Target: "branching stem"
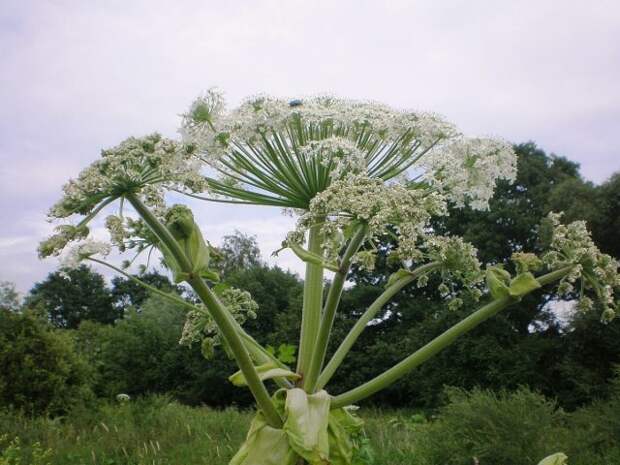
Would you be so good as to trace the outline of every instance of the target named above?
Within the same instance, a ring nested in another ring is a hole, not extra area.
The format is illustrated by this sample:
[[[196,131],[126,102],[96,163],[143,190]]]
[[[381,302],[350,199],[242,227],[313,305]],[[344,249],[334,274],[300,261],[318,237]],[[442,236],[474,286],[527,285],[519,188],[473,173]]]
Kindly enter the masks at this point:
[[[256,400],[258,406],[262,411],[268,423],[274,427],[282,426],[282,421],[263,383],[259,378],[251,359],[237,331],[236,321],[206,284],[201,277],[192,275],[192,264],[185,255],[179,244],[168,230],[142,202],[135,194],[128,194],[125,196],[145,222],[162,243],[168,248],[183,271],[189,273],[190,277],[187,281],[204,303],[230,347],[235,359],[247,382],[248,386]]]
[[[319,377],[316,388],[321,389],[326,385],[343,361],[360,335],[380,310],[399,292],[406,286],[419,277],[439,267],[439,263],[433,262],[421,266],[407,275],[401,278],[385,289],[383,293],[375,300],[361,316],[340,345]]]
[[[508,296],[493,301],[485,305],[400,362],[396,365],[373,379],[358,387],[332,398],[331,407],[336,409],[359,401],[390,385],[427,360],[451,344],[460,336],[470,331],[508,306],[519,300]],[[549,273],[537,278],[541,285],[549,284],[562,278],[568,274],[573,267],[569,266]]]
[[[343,289],[351,264],[351,260],[354,254],[358,251],[365,239],[368,229],[367,225],[363,224],[358,226],[349,242],[340,262],[340,266],[338,270],[335,274],[328,293],[322,315],[320,328],[312,357],[310,368],[306,376],[305,385],[308,392],[314,392],[316,388],[318,375],[323,365],[328,346],[329,340],[337,309],[341,299]]]

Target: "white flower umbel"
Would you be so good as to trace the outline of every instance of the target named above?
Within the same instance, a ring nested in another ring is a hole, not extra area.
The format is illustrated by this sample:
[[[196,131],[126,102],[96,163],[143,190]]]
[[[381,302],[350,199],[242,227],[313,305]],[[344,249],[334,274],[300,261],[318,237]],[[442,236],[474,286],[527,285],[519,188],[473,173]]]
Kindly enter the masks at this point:
[[[226,111],[222,95],[212,90],[195,101],[184,115],[180,132],[187,143],[196,145],[203,161],[220,173],[218,178],[209,179],[211,195],[227,201],[280,206],[286,208],[307,209],[313,197],[327,188],[329,184],[351,174],[362,174],[385,181],[396,178],[407,182],[407,172],[421,177],[426,186],[447,193],[459,206],[469,202],[475,208],[485,207],[498,178],[509,179],[514,178],[516,157],[508,144],[488,139],[464,139],[455,127],[437,115],[396,110],[383,104],[330,97],[317,97],[300,100],[289,100],[260,96],[249,99],[236,109]]]
[[[179,344],[190,346],[195,343],[200,343],[203,355],[209,359],[213,356],[215,348],[222,344],[222,338],[217,325],[213,319],[203,307],[196,307],[196,309],[190,310],[187,314]],[[252,298],[249,292],[231,287],[226,287],[217,292],[218,296],[225,305],[240,326],[249,319],[257,319],[258,304]]]
[[[90,239],[86,239],[86,240],[73,246],[72,248],[65,252],[61,259],[61,266],[64,268],[77,268],[85,259],[94,255],[101,255],[105,256],[108,255],[111,249],[110,244],[101,241],[97,241]]]
[[[379,179],[371,178],[366,175],[356,175],[336,181],[325,190],[314,197],[309,206],[309,212],[301,216],[298,222],[296,233],[289,235],[288,240],[301,242],[305,231],[314,224],[322,224],[324,240],[323,247],[328,258],[332,260],[336,258],[344,240],[343,234],[353,223],[366,224],[368,228],[368,239],[378,241],[383,235],[395,233],[399,241],[398,254],[403,260],[419,255],[417,241],[424,232],[432,216],[445,214],[446,208],[445,201],[439,193],[430,193],[424,189],[410,189],[403,185],[395,183],[386,183]],[[352,259],[367,269],[372,267],[372,254],[367,251],[360,251]]]
[[[614,295],[614,290],[620,288],[620,276],[618,272],[619,264],[614,258],[601,252],[594,243],[584,221],[576,221],[566,225],[560,222],[562,214],[552,213],[548,214],[546,226],[543,230],[550,229],[549,251],[541,258],[552,270],[572,265],[574,270],[560,282],[559,291],[563,294],[569,294],[575,291],[574,285],[579,279],[581,283],[579,291],[581,301],[578,306],[581,310],[590,310],[593,306],[593,301],[584,293],[592,290],[603,307],[602,320],[608,321],[614,318],[616,305]]]
[[[515,180],[517,171],[515,154],[510,144],[499,140],[478,138],[462,138],[434,150],[421,159],[421,164],[424,168],[423,178],[432,186],[443,192],[459,207],[469,204],[472,208],[481,210],[488,208],[488,203],[493,194],[498,179]]]
[[[102,151],[102,157],[81,172],[77,179],[70,180],[63,188],[64,194],[61,200],[52,207],[49,213],[50,218],[64,218],[77,213],[85,215],[90,213],[102,202],[110,198],[117,198],[129,192],[139,193],[147,205],[158,208],[162,206],[164,189],[179,189],[202,193],[206,188],[206,184],[199,171],[200,165],[194,154],[194,148],[169,139],[162,138],[158,133],[141,138],[128,138],[116,147]]]

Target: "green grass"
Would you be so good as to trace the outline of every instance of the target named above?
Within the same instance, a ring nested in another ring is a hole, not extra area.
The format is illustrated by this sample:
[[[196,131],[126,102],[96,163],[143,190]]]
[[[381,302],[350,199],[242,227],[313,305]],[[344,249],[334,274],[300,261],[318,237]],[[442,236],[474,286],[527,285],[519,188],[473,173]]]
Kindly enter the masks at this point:
[[[19,437],[21,443],[22,465],[31,463],[32,444],[39,443],[43,450],[51,449],[50,464],[59,465],[226,465],[245,437],[253,413],[234,409],[217,410],[189,407],[157,397],[148,399],[131,401],[124,404],[104,404],[95,409],[75,411],[69,417],[52,419],[42,418],[29,418],[10,412],[0,413],[0,436],[8,434],[8,441],[0,445],[0,452],[13,437]],[[411,464],[413,430],[402,425],[395,414],[384,413],[377,410],[369,410],[364,415],[367,425],[367,430],[375,455],[375,464]],[[5,465],[14,465],[11,461]],[[4,465],[0,457],[0,465]]]
[[[431,421],[411,411],[360,410],[374,458],[368,465],[534,465],[545,456],[560,451],[568,453],[570,465],[608,465],[620,463],[620,395],[572,413],[563,412],[554,402],[526,389],[511,392],[465,391],[449,390],[449,402],[438,411],[438,416]],[[122,403],[101,403],[91,408],[74,409],[69,416],[62,418],[30,418],[14,412],[0,410],[0,465],[226,465],[244,439],[253,413],[234,409],[218,410],[185,406],[164,397],[151,397]]]

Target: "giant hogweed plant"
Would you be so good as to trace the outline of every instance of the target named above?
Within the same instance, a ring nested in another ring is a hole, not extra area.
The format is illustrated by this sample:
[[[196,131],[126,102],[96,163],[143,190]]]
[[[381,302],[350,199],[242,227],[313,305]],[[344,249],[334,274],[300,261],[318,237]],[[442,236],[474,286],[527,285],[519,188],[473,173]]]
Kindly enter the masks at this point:
[[[54,235],[39,245],[40,256],[61,255],[67,267],[85,260],[105,265],[140,281],[135,277],[101,259],[113,248],[135,255],[158,250],[176,282],[186,282],[202,301],[197,306],[156,289],[151,290],[190,308],[181,342],[200,342],[207,357],[220,344],[238,364],[239,372],[230,375],[231,383],[249,388],[256,401],[257,411],[244,444],[232,460],[233,465],[296,464],[300,463],[344,465],[364,463],[362,423],[349,407],[397,381],[469,331],[540,287],[557,284],[561,293],[579,296],[579,308],[587,312],[597,306],[605,322],[614,317],[614,289],[619,286],[618,264],[595,247],[582,221],[563,226],[557,213],[547,218],[548,251],[540,256],[520,250],[512,256],[513,266],[480,266],[475,248],[458,237],[436,235],[429,223],[433,217],[447,214],[447,204],[486,209],[498,179],[514,180],[517,161],[510,145],[498,140],[464,137],[454,126],[436,115],[399,111],[380,104],[323,97],[289,101],[260,96],[250,99],[235,109],[227,111],[221,94],[212,90],[197,99],[183,116],[180,140],[168,140],[156,134],[122,141],[65,185],[63,198],[49,210],[52,221],[64,220]],[[297,216],[297,226],[282,242],[306,265],[297,366],[288,366],[259,344],[241,325],[248,318],[256,317],[258,309],[248,293],[222,285],[210,264],[211,249],[188,206],[165,204],[170,192],[208,201],[229,203],[233,209],[245,204],[279,207]],[[441,279],[439,290],[452,307],[461,305],[463,292],[486,301],[455,325],[378,376],[346,392],[330,395],[329,382],[364,329],[400,290],[408,286],[425,287],[433,274]],[[369,270],[373,267],[379,240],[387,235],[395,238],[387,259],[400,265],[379,296],[363,313],[329,360],[325,356],[348,272],[354,264]],[[107,244],[89,238],[89,223],[105,210],[115,212],[104,220],[111,236]]]

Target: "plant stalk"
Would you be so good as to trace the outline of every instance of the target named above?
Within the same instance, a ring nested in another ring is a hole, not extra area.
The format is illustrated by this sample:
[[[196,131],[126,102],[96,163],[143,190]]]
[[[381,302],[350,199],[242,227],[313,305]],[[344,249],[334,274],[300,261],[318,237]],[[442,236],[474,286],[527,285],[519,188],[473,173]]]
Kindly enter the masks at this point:
[[[460,336],[470,331],[511,304],[519,301],[519,299],[508,296],[493,301],[485,305],[400,362],[380,375],[358,387],[332,398],[331,408],[339,408],[359,401],[390,385],[427,360],[451,344]],[[549,273],[537,278],[538,282],[542,285],[548,284],[560,279],[568,274],[573,267],[569,266]]]
[[[335,274],[330,287],[322,314],[321,323],[317,339],[312,356],[310,368],[306,376],[305,385],[309,393],[316,391],[318,376],[323,365],[329,342],[330,335],[334,322],[337,309],[341,299],[343,289],[351,264],[351,260],[354,254],[358,251],[365,239],[368,229],[367,225],[359,225],[354,233],[342,257],[339,269]]]
[[[384,291],[367,309],[358,320],[342,342],[319,377],[316,389],[322,389],[329,381],[343,361],[360,335],[382,307],[389,302],[391,298],[406,286],[425,273],[432,271],[440,266],[440,264],[433,262],[419,267],[410,274],[398,280],[388,287]]]
[[[217,298],[215,294],[210,290],[201,277],[191,275],[192,265],[176,240],[168,230],[140,200],[135,194],[127,194],[126,197],[153,232],[171,252],[181,269],[190,274],[191,277],[188,282],[203,302],[229,345],[237,363],[245,378],[249,388],[269,424],[274,427],[281,427],[282,421],[263,383],[259,378],[251,359],[237,331],[235,320]]]
[[[302,376],[300,381],[301,385],[305,387],[305,377],[310,367],[313,350],[316,341],[320,323],[321,315],[323,291],[323,267],[307,261],[304,288],[299,356],[297,368],[297,373]],[[314,254],[322,256],[322,234],[320,225],[310,226],[308,242],[308,251]]]

